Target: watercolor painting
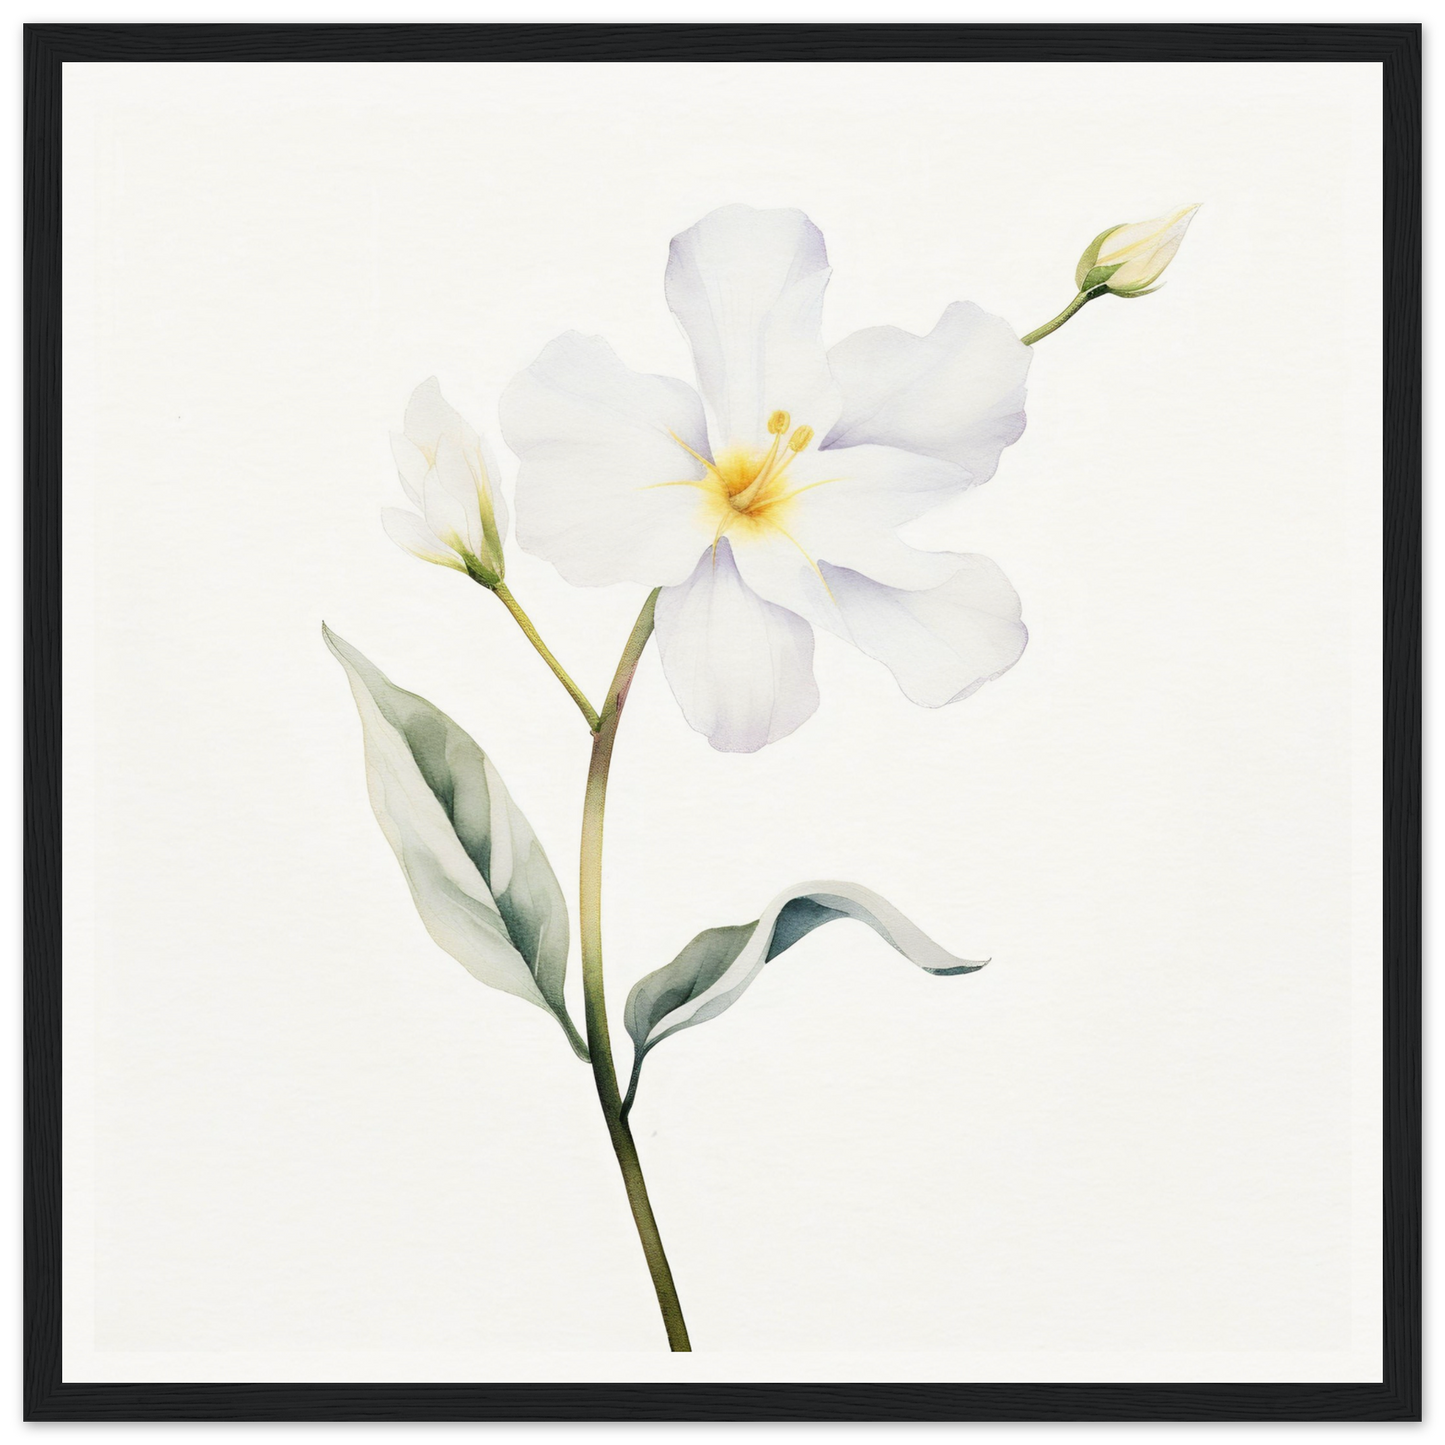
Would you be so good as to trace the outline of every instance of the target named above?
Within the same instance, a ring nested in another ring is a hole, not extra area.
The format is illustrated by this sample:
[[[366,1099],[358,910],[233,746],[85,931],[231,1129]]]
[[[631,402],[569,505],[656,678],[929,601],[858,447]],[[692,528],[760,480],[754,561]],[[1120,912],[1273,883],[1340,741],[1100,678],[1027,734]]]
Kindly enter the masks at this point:
[[[408,508],[389,508],[381,519],[392,540],[419,559],[452,570],[494,595],[561,686],[550,693],[591,735],[591,764],[578,789],[582,824],[575,921],[581,977],[580,1025],[565,993],[574,919],[556,862],[514,799],[527,785],[486,749],[487,716],[461,724],[381,671],[353,642],[324,629],[360,712],[369,801],[428,935],[478,981],[545,1010],[591,1076],[672,1352],[693,1346],[629,1119],[653,1048],[730,1010],[772,961],[822,925],[853,919],[920,970],[943,979],[968,977],[990,960],[956,956],[860,879],[780,880],[753,918],[705,928],[629,991],[617,1031],[604,990],[604,820],[612,755],[638,664],[652,642],[684,722],[722,753],[751,754],[795,733],[824,705],[812,671],[815,632],[834,635],[881,665],[877,678],[923,708],[949,708],[1005,677],[1027,650],[1026,605],[987,556],[922,550],[901,540],[897,529],[992,478],[1023,431],[1031,349],[1097,299],[1139,299],[1157,290],[1198,208],[1184,205],[1149,221],[1106,226],[1077,259],[1073,297],[1059,314],[1028,333],[964,300],[949,305],[928,335],[875,326],[824,346],[824,303],[830,272],[824,237],[803,211],[722,204],[670,241],[663,280],[666,303],[692,350],[693,380],[635,372],[600,336],[539,336],[537,358],[506,387],[496,418],[477,428],[449,406],[435,377],[415,388],[392,448]],[[604,696],[589,699],[507,586],[507,551],[512,544],[548,562],[585,607],[586,589],[633,583],[649,589]],[[625,1062],[616,1045],[624,1031],[632,1048]]]

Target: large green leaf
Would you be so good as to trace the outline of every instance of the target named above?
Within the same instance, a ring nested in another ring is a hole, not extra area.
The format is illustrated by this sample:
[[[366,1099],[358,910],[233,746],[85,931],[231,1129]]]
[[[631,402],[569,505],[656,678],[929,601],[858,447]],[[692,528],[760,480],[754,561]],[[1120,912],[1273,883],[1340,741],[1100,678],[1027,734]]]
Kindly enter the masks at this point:
[[[465,731],[427,700],[396,687],[360,652],[323,626],[326,643],[345,669],[361,717],[368,788],[373,811],[400,864],[425,927],[435,941],[481,982],[528,1000],[555,1016],[579,1057],[588,1053],[568,1014],[563,993],[569,938],[565,899],[540,843],[488,757]]]
[[[671,963],[639,980],[629,994],[623,1019],[634,1044],[634,1067],[626,1107],[631,1107],[643,1058],[659,1042],[677,1032],[716,1017],[732,1005],[751,984],[764,965],[822,924],[847,917],[867,924],[898,952],[928,973],[947,976],[977,972],[987,961],[967,961],[945,951],[884,898],[858,884],[821,880],[800,885],[777,896],[756,922],[708,929],[694,937]]]

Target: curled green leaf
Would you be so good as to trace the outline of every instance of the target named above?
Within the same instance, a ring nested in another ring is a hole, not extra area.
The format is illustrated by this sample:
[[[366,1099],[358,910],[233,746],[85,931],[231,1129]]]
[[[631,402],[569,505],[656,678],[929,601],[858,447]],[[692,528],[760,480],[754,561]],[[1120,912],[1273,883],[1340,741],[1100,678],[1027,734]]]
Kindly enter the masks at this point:
[[[751,984],[763,966],[823,923],[849,918],[866,924],[907,959],[929,973],[945,976],[975,972],[988,962],[964,960],[945,951],[883,897],[855,883],[819,881],[801,884],[778,895],[755,922],[709,929],[695,936],[671,963],[639,980],[628,996],[623,1020],[634,1045],[634,1067],[623,1112],[631,1108],[644,1055],[668,1036],[716,1017],[732,1005]]]
[[[369,795],[373,811],[400,864],[420,916],[431,938],[481,982],[525,999],[555,1016],[579,1057],[587,1059],[587,1050],[568,1014],[563,991],[569,942],[566,904],[557,879],[529,823],[517,807],[491,761],[469,735],[429,701],[396,687],[360,652],[323,626],[326,643],[345,669],[361,717]]]

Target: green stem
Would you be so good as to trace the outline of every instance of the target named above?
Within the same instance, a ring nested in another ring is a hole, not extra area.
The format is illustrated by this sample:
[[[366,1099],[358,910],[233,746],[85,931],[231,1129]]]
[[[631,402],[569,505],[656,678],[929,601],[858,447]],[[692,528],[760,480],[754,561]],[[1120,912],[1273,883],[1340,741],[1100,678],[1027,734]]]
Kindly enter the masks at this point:
[[[590,1058],[599,1100],[658,1301],[672,1352],[690,1352],[691,1348],[678,1296],[651,1206],[635,1143],[623,1112],[611,1046],[604,991],[601,922],[601,873],[606,789],[616,732],[629,688],[654,625],[657,589],[646,599],[622,654],[595,731],[583,810],[580,868],[579,917],[585,1016]]]
[[[644,1056],[642,1049],[634,1048],[633,1066],[627,1091],[622,1103],[621,1110],[622,1119],[626,1120],[630,1113],[634,1102],[640,1075],[640,1069]]]
[[[505,584],[499,581],[490,588],[516,621],[527,638],[570,695],[587,721],[590,730],[595,733],[599,726],[599,717],[586,697],[542,639],[535,626]]]
[[[1086,291],[1080,291],[1064,310],[1054,318],[1022,338],[1023,345],[1032,345],[1061,327],[1085,305],[1108,289],[1105,285]]]

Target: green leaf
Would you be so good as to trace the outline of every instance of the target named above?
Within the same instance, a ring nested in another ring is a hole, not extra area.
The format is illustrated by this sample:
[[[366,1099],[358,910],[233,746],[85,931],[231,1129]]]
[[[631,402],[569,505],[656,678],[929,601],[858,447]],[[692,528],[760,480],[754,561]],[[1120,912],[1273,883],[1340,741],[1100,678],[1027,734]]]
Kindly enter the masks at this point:
[[[361,717],[368,788],[373,811],[399,862],[422,920],[431,938],[481,982],[522,998],[554,1015],[581,1059],[588,1052],[567,1012],[563,992],[570,930],[564,897],[541,845],[488,757],[465,731],[427,700],[394,686],[366,657],[323,625],[324,640],[345,669]]]
[[[884,898],[857,884],[821,880],[800,885],[777,896],[755,922],[705,930],[688,943],[671,963],[639,980],[628,996],[623,1020],[634,1045],[634,1064],[624,1112],[631,1107],[643,1058],[659,1042],[677,1032],[715,1018],[732,1005],[751,984],[763,966],[823,923],[850,918],[868,925],[898,952],[928,973],[945,976],[977,972],[987,961],[968,961],[946,952]]]

